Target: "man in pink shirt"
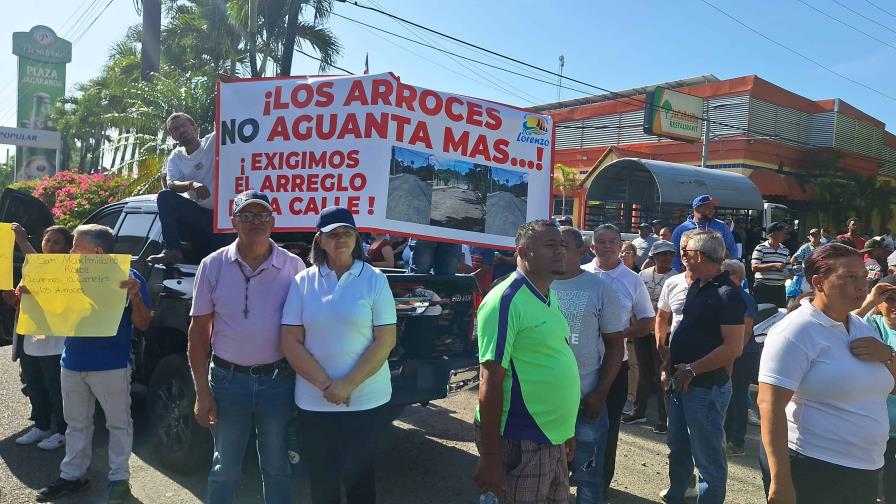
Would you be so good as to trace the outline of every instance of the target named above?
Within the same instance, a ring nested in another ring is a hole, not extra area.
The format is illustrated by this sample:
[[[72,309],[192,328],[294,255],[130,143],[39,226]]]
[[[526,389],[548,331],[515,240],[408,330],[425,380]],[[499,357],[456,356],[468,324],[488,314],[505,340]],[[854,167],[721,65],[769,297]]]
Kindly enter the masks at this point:
[[[301,259],[276,245],[270,238],[274,220],[269,198],[261,192],[249,190],[234,199],[232,223],[238,237],[234,243],[211,254],[202,261],[196,274],[189,332],[188,354],[196,391],[195,417],[199,425],[211,427],[215,446],[212,468],[208,480],[207,503],[231,504],[242,473],[242,463],[251,430],[255,430],[266,504],[291,502],[291,476],[285,441],[287,423],[293,412],[294,373],[280,350],[280,324],[284,302],[294,277],[306,267]]]

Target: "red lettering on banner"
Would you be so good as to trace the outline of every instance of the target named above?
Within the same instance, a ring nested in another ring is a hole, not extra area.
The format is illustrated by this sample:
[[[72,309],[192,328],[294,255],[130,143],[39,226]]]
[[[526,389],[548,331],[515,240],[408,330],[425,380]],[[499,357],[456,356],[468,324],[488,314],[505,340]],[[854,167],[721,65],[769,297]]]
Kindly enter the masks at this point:
[[[416,100],[417,92],[415,87],[399,82],[398,84],[396,101],[395,106],[413,112],[415,111],[414,103]]]
[[[486,108],[486,116],[491,120],[484,124],[485,127],[493,131],[497,131],[501,128],[502,124],[502,119],[499,110],[491,107]]]
[[[445,115],[451,120],[457,122],[463,121],[464,115],[460,113],[454,111],[454,105],[463,105],[463,100],[455,96],[449,96],[445,101]]]
[[[400,142],[404,142],[404,132],[406,126],[410,125],[411,119],[406,117],[395,114],[391,114],[391,119],[396,125],[396,140]]]
[[[492,162],[498,164],[502,164],[506,163],[509,159],[509,154],[508,149],[511,143],[505,138],[500,138],[495,140],[493,149],[494,153],[492,157]]]
[[[343,124],[336,138],[340,140],[346,138],[346,136],[350,136],[354,138],[363,138],[356,114],[349,113],[345,115]]]
[[[367,106],[369,103],[364,85],[364,81],[360,80],[353,81],[346,97],[343,103],[344,106],[349,106],[356,103]]]
[[[442,150],[447,153],[459,153],[466,157],[470,134],[468,131],[463,131],[459,137],[456,137],[452,128],[446,127],[444,131],[444,134]]]
[[[426,123],[422,121],[418,121],[415,126],[408,141],[409,145],[414,145],[421,143],[429,149],[432,149],[432,144]]]
[[[360,196],[322,196],[318,197],[314,196],[307,197],[297,196],[290,199],[288,207],[291,214],[296,215],[318,215],[321,209],[330,206],[343,206],[348,209],[351,213],[357,215],[360,211]]]
[[[316,88],[318,99],[315,103],[316,106],[321,107],[329,107],[334,103],[335,99],[332,89],[334,84],[331,80],[320,84]]]
[[[314,89],[310,84],[302,83],[294,87],[290,95],[290,102],[294,108],[304,108],[311,104],[315,93]]]
[[[467,101],[467,109],[466,124],[479,127],[483,125],[482,117],[483,109],[479,103]]]
[[[372,86],[370,104],[374,106],[381,104],[391,106],[392,102],[391,98],[393,91],[392,81],[378,79],[373,81]]]
[[[289,130],[286,123],[286,118],[279,116],[275,118],[274,124],[267,138],[267,141],[280,140],[290,140],[289,135]],[[254,164],[254,158],[253,161]]]
[[[429,90],[423,90],[420,94],[419,101],[420,111],[426,115],[431,116],[435,116],[440,113],[443,104],[441,95],[435,91]],[[429,101],[430,97],[434,102],[432,106],[430,106]]]

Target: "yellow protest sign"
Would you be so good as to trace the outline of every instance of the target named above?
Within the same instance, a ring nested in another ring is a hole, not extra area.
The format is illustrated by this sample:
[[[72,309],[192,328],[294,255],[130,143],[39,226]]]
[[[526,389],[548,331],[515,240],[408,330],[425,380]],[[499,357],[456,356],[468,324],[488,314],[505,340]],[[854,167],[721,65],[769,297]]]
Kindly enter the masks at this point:
[[[11,290],[13,287],[13,259],[15,240],[15,236],[10,223],[0,223],[0,290]]]
[[[17,330],[18,334],[39,334],[49,336],[114,336],[117,331],[126,299],[126,291],[119,286],[129,275],[130,257],[126,255],[27,254],[22,271],[22,283],[27,289],[28,293],[22,296]]]

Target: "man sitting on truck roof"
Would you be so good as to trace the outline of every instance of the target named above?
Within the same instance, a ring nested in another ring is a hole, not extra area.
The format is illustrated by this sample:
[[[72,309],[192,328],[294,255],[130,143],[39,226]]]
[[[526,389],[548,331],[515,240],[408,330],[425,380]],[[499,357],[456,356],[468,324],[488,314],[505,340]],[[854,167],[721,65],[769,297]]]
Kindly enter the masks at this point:
[[[193,118],[184,113],[174,113],[166,121],[167,128],[172,138],[181,145],[171,153],[166,163],[167,188],[159,192],[157,200],[159,218],[162,229],[164,250],[160,253],[146,258],[151,263],[184,263],[184,256],[181,250],[181,233],[188,232],[192,241],[204,247],[208,246],[211,236],[214,202],[212,197],[215,181],[214,161],[215,139],[214,131],[201,139],[198,135],[198,127]]]
[[[676,253],[673,268],[682,272],[682,265],[680,251],[680,241],[683,233],[690,230],[697,229],[704,231],[712,231],[720,234],[724,240],[728,257],[736,257],[736,245],[732,232],[724,222],[715,218],[715,207],[720,202],[707,194],[696,197],[692,203],[693,215],[675,229],[671,240],[675,247]]]

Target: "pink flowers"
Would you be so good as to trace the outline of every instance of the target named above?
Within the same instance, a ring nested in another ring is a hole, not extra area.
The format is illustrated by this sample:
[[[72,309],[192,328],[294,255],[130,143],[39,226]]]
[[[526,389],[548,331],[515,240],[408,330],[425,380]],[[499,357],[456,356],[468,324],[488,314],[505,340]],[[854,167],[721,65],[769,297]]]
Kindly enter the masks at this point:
[[[118,175],[97,173],[86,175],[73,170],[58,172],[55,176],[14,184],[14,188],[30,192],[45,203],[50,209],[56,223],[72,228],[80,223],[92,213],[101,207],[125,197],[125,193],[129,180]]]

